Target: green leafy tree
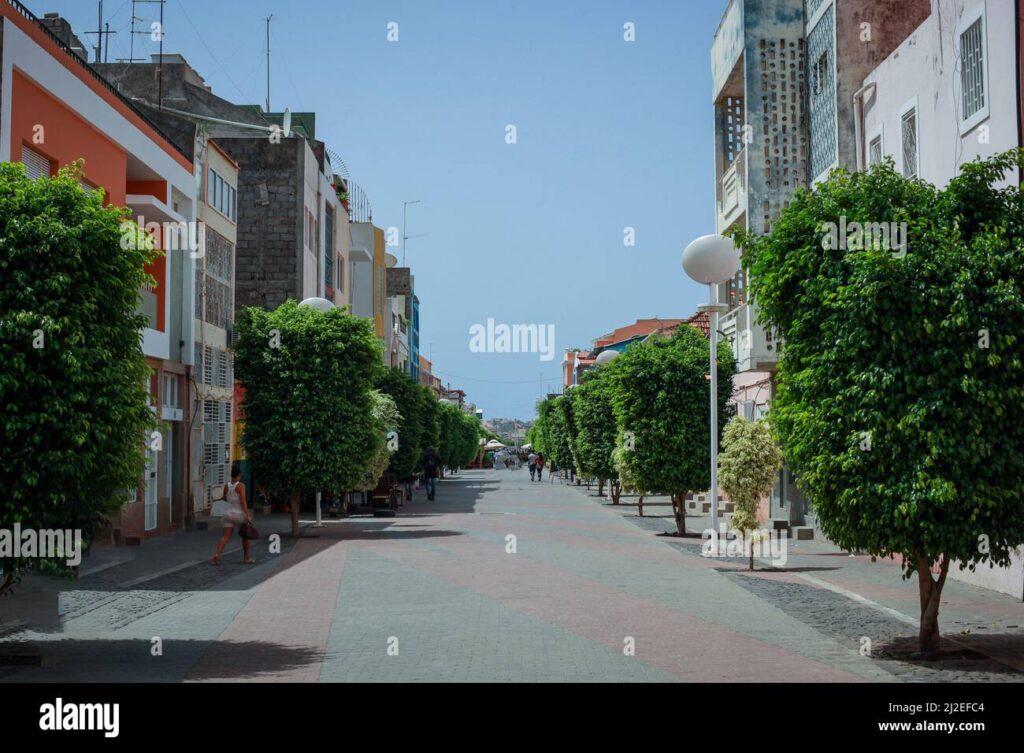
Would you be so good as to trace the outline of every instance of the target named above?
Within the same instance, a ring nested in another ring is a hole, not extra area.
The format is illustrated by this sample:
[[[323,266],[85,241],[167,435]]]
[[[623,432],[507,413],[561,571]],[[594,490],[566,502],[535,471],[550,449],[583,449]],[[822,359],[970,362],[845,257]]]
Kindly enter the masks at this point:
[[[376,387],[382,392],[392,397],[402,418],[397,428],[397,436],[392,437],[397,443],[397,450],[391,454],[389,470],[397,475],[398,479],[404,481],[412,476],[421,456],[423,398],[423,392],[420,385],[409,375],[397,369],[385,368],[378,373]]]
[[[80,165],[62,169],[56,178],[28,179],[22,164],[0,164],[0,352],[0,484],[0,529],[81,529],[84,546],[91,542],[96,526],[125,502],[126,490],[137,488],[144,468],[143,450],[155,425],[146,390],[151,373],[141,348],[140,333],[148,321],[138,310],[140,288],[155,283],[143,268],[157,256],[151,239],[127,218],[127,211],[104,206],[103,191],[82,191]],[[7,590],[21,571],[30,566],[49,573],[67,573],[71,551],[64,558],[0,558],[0,594]]]
[[[734,506],[730,521],[730,528],[739,532],[748,545],[752,544],[752,533],[759,528],[758,507],[760,500],[771,492],[783,460],[781,451],[772,437],[768,423],[763,420],[751,422],[740,416],[735,416],[726,426],[723,436],[723,450],[719,457],[719,468],[718,477],[720,485]],[[749,558],[749,569],[754,570],[754,549],[750,545]]]
[[[460,420],[457,426],[459,447],[457,467],[461,467],[469,465],[476,459],[480,452],[480,441],[483,436],[481,423],[477,417],[460,412],[459,416]]]
[[[365,491],[375,488],[382,476],[387,470],[391,461],[392,451],[391,446],[387,440],[388,434],[393,431],[398,431],[402,418],[395,402],[391,396],[374,389],[368,393],[371,404],[371,412],[375,425],[375,452],[370,463],[366,468],[360,482],[354,489]]]
[[[572,464],[573,460],[569,444],[569,434],[564,411],[562,407],[563,396],[546,399],[539,404],[539,418],[541,437],[541,450],[549,463],[553,461],[560,469]]]
[[[618,482],[619,473],[614,464],[613,453],[615,448],[616,426],[612,403],[610,378],[604,378],[605,365],[584,374],[580,384],[570,390],[568,395],[573,407],[573,417],[576,433],[572,446],[577,469],[580,475],[598,477],[600,496],[605,479],[609,481],[611,498],[614,504],[618,504],[621,486]]]
[[[427,387],[421,385],[421,429],[420,442],[421,456],[417,459],[416,470],[422,472],[422,454],[428,450],[439,451],[441,423],[441,405],[434,392]]]
[[[706,490],[710,488],[710,384],[707,377],[710,357],[710,341],[696,328],[683,323],[670,337],[652,339],[633,346],[605,367],[613,385],[612,398],[618,435],[625,451],[620,455],[627,474],[641,493],[670,494],[679,536],[685,535],[685,498],[688,493]],[[727,342],[722,341],[717,355],[719,415],[727,418],[731,413],[732,376],[735,370],[734,360]]]
[[[236,375],[246,389],[244,401],[245,420],[241,441],[253,466],[254,476],[272,488],[288,494],[291,501],[293,536],[299,536],[299,507],[302,495],[326,489],[339,490],[358,489],[376,457],[380,430],[374,418],[370,393],[380,366],[380,346],[369,321],[336,309],[324,313],[289,300],[271,312],[253,306],[243,310],[237,320]]]
[[[980,563],[1008,565],[1012,551],[1024,541],[1024,400],[1021,338],[1024,331],[1024,207],[1019,187],[997,187],[1010,170],[1024,163],[1020,149],[969,165],[944,190],[900,176],[890,162],[853,175],[839,170],[813,191],[798,191],[767,237],[739,236],[762,317],[784,340],[771,421],[789,462],[813,504],[823,533],[843,548],[902,558],[905,578],[917,573],[920,599],[920,648],[927,657],[939,652],[938,607],[950,562],[973,569]],[[837,245],[833,231],[844,217],[848,236],[852,223],[906,223],[906,248],[850,237]]]

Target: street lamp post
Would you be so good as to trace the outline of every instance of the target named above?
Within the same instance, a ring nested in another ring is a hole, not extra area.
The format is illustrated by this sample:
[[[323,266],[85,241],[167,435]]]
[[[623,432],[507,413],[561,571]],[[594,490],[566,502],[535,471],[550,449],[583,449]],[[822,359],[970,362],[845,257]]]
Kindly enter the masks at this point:
[[[739,251],[731,240],[721,235],[705,235],[691,242],[683,251],[682,264],[687,275],[696,281],[709,286],[709,303],[698,307],[698,311],[708,311],[710,320],[710,419],[711,437],[710,441],[711,501],[711,528],[715,533],[712,537],[712,552],[717,554],[718,499],[717,470],[718,436],[717,353],[719,314],[728,311],[728,306],[718,302],[718,286],[734,277],[740,266]]]
[[[298,305],[311,308],[324,313],[335,308],[335,304],[327,299],[320,297],[312,297],[304,300]],[[322,490],[316,491],[315,508],[315,528],[323,527],[321,506]]]

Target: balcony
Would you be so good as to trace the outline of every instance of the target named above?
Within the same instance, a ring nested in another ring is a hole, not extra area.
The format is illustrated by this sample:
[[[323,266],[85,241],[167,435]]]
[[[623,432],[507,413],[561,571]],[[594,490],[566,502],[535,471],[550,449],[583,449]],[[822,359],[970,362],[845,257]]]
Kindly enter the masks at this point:
[[[756,308],[749,304],[744,304],[722,316],[719,321],[719,330],[729,342],[737,362],[737,372],[754,371],[774,371],[777,364],[778,354],[777,342],[766,333],[763,327],[755,323],[756,317]]]
[[[718,185],[717,198],[717,232],[724,232],[745,214],[747,208],[746,171],[746,150],[744,147],[735,157],[723,173]]]

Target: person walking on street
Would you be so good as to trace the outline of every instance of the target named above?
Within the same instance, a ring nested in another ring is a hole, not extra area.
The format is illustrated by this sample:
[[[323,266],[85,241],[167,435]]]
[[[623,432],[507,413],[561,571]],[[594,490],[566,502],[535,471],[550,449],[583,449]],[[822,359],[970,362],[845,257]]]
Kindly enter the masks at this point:
[[[224,487],[223,496],[226,507],[221,517],[223,532],[217,546],[215,554],[212,560],[212,565],[219,565],[222,553],[235,528],[246,522],[251,522],[251,513],[247,505],[245,484],[240,480],[240,468],[236,465],[231,467],[231,482]],[[242,537],[243,557],[243,564],[255,564],[255,560],[250,556],[250,540]]]
[[[542,474],[544,466],[545,461],[544,457],[542,453],[538,453],[536,460],[536,468],[537,480],[540,481],[542,480]]]
[[[428,497],[431,501],[435,499],[436,485],[436,481],[440,470],[441,464],[439,456],[434,448],[429,448],[420,461],[423,469],[424,479]]]
[[[536,470],[537,454],[531,451],[528,458],[528,464],[531,481],[535,479]]]

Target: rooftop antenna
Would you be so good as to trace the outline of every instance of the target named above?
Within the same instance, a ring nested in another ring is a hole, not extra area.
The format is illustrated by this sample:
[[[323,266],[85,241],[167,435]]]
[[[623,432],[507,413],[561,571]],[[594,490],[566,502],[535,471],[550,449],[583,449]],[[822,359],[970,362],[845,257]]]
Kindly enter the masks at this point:
[[[127,62],[131,64],[135,62],[145,62],[145,58],[134,58],[134,41],[136,35],[149,35],[151,38],[155,31],[159,33],[161,64],[160,72],[162,77],[163,22],[163,11],[166,0],[132,0],[132,6],[130,40],[130,54],[128,59],[118,59],[122,62]],[[148,31],[136,31],[136,22],[145,20],[137,15],[137,5],[141,3],[145,4],[158,3],[160,6],[160,12],[158,29],[151,29]]]
[[[270,51],[270,26],[273,15],[273,13],[266,18],[266,59],[267,63],[266,72],[266,112],[270,113]]]
[[[414,199],[412,202],[401,202],[401,265],[406,267],[406,242],[410,237],[406,232],[406,218],[409,211],[409,204],[420,204],[420,199]]]
[[[97,43],[94,47],[95,59],[95,63],[105,62],[109,57],[109,35],[118,33],[109,31],[109,22],[104,23],[103,0],[99,0],[98,5],[98,31],[86,31],[85,34],[90,35],[95,34],[97,37]]]

